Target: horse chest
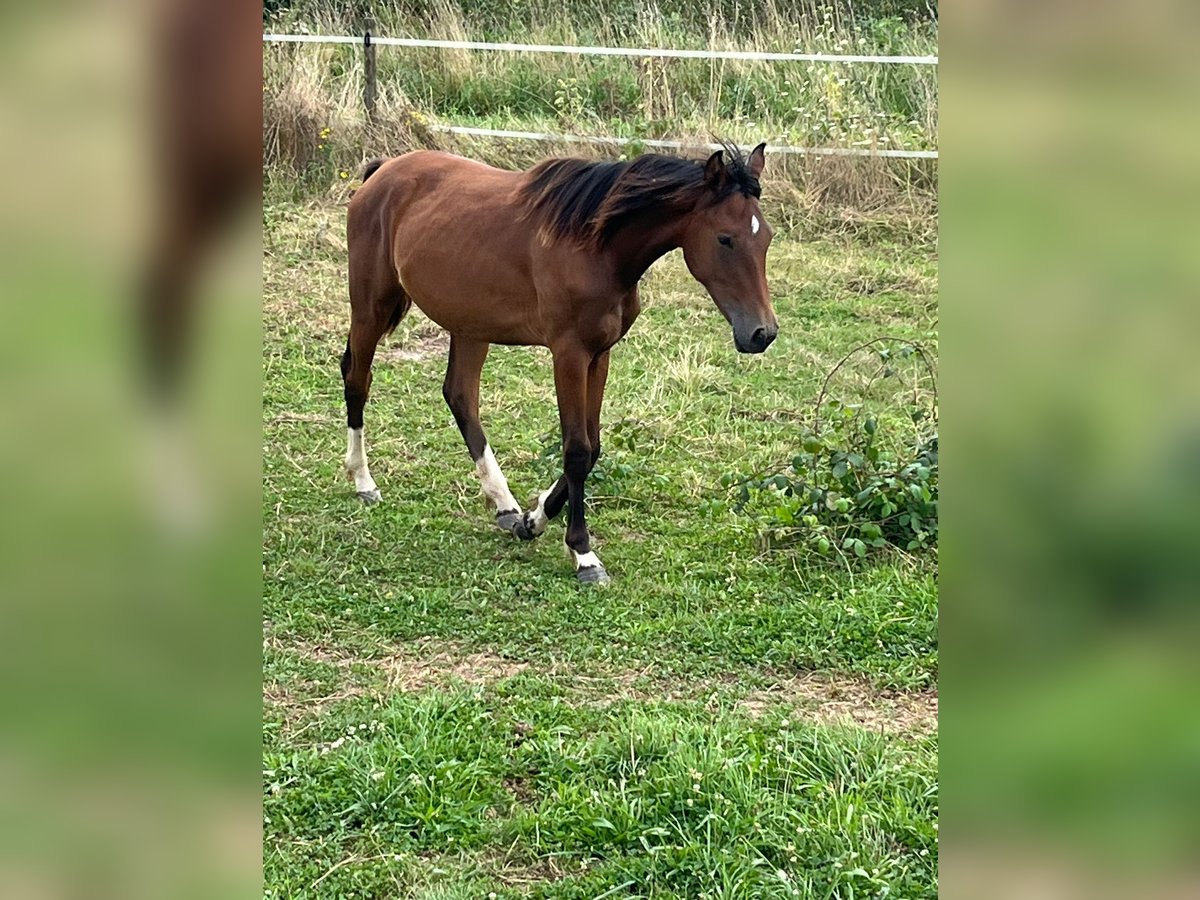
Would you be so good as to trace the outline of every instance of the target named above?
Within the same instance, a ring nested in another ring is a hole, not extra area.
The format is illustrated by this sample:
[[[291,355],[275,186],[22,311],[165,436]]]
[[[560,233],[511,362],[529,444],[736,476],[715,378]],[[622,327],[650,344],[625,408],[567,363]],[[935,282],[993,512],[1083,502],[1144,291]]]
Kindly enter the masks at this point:
[[[597,351],[607,349],[621,340],[630,329],[640,312],[640,303],[636,289],[630,292],[598,302],[577,320],[576,328],[585,329],[585,338]]]
[[[632,326],[640,313],[641,310],[639,294],[636,288],[623,298],[621,309],[621,338],[625,335]]]

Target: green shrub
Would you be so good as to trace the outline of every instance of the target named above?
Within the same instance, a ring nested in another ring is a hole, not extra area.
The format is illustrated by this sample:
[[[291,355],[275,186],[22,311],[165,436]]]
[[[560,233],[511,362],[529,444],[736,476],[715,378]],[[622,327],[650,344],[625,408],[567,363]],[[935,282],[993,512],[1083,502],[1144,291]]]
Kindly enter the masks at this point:
[[[813,426],[806,430],[790,463],[773,471],[748,475],[726,473],[721,484],[732,492],[728,505],[736,512],[762,519],[762,536],[769,546],[790,545],[817,557],[864,558],[873,553],[899,549],[908,552],[936,549],[938,537],[938,438],[936,430],[936,392],[929,403],[921,402],[919,392],[913,400],[878,415],[870,413],[868,403],[847,404],[839,400],[819,398]],[[871,348],[883,364],[877,378],[884,381],[900,377],[900,361],[927,358],[918,346],[905,343],[898,350]]]

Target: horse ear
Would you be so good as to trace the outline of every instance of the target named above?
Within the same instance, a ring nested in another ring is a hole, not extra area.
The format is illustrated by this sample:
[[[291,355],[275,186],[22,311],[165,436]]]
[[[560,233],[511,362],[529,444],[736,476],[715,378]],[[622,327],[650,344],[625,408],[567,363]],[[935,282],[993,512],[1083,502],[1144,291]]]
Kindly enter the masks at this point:
[[[765,143],[761,143],[751,152],[748,162],[748,169],[751,175],[757,179],[761,176],[765,163]]]
[[[716,150],[709,158],[705,164],[704,169],[704,178],[706,183],[715,186],[720,185],[723,180],[729,176],[723,160],[723,150]]]

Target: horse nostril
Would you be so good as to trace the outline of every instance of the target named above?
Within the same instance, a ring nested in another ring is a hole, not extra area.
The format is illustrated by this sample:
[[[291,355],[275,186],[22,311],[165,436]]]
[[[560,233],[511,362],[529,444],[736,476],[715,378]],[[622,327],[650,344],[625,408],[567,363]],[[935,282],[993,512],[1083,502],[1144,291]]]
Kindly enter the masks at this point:
[[[751,338],[753,345],[757,348],[765,350],[772,342],[775,337],[775,333],[763,327],[759,327],[752,333]]]

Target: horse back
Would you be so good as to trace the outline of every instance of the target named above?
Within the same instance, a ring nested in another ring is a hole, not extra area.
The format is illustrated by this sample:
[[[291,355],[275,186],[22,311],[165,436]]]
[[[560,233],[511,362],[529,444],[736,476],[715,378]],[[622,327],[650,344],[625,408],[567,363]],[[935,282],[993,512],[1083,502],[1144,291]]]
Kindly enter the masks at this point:
[[[532,255],[537,240],[533,224],[526,219],[518,192],[525,176],[441,152],[418,151],[383,162],[369,177],[351,200],[346,226],[352,267],[388,268],[420,309],[449,331],[470,336],[485,328],[496,342],[536,343],[541,341]]]

